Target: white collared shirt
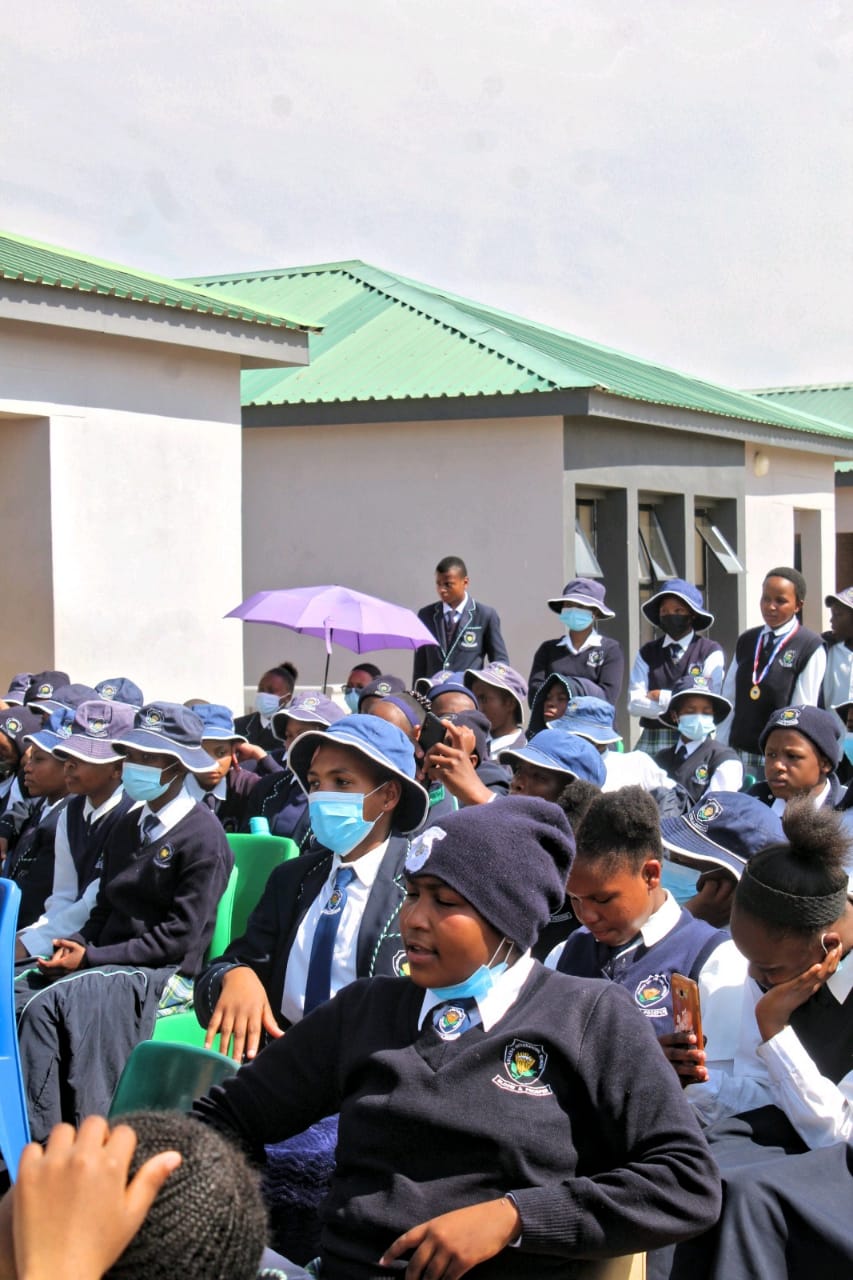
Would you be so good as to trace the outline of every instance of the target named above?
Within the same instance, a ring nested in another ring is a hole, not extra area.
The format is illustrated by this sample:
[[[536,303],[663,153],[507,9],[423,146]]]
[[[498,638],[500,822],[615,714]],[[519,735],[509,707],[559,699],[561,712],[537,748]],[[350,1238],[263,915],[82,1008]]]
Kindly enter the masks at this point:
[[[705,790],[709,792],[718,791],[739,792],[743,784],[743,766],[741,760],[737,758],[720,762],[716,767]],[[685,748],[685,759],[689,759],[704,743],[707,739],[692,741],[679,737],[678,748]]]
[[[346,891],[346,897],[335,937],[331,971],[330,991],[332,995],[356,979],[357,945],[359,929],[368,898],[388,847],[387,839],[372,850],[351,862],[343,863],[340,857],[334,856],[327,880],[309,907],[300,923],[288,957],[281,1008],[283,1015],[293,1024],[303,1017],[306,986],[313,939],[320,916],[333,890],[337,873],[342,865],[351,867],[355,873]]]
[[[829,797],[831,789],[829,781],[826,780],[821,791],[813,800],[814,807],[819,810],[827,801]],[[770,807],[772,812],[776,814],[780,817],[784,815],[787,804],[787,800],[781,797],[776,797]]]
[[[824,705],[828,708],[850,701],[853,694],[853,652],[842,640],[828,648],[826,658],[826,670],[823,682],[823,695]]]
[[[469,597],[467,591],[462,601],[454,607],[442,601],[443,615],[445,623],[450,619],[454,625],[458,623],[462,615],[467,609],[469,605]]]
[[[648,693],[649,666],[639,651],[633,663],[629,681],[628,711],[634,717],[657,718],[668,709],[671,696],[671,689],[659,689],[659,699],[650,699]],[[725,660],[723,650],[717,649],[704,659],[701,675],[707,680],[710,692],[719,693],[722,685]],[[679,647],[685,651],[694,638],[695,634],[692,630],[678,640],[663,636],[663,648]]]
[[[495,1026],[514,1004],[535,962],[529,951],[525,951],[516,962],[496,977],[490,990],[482,997],[476,997],[477,1008],[483,1028],[487,1033]],[[427,989],[424,994],[418,1021],[418,1029],[422,1027],[430,1011],[434,1008],[447,1002],[446,997],[438,995],[431,989]]]
[[[41,916],[18,935],[23,945],[31,956],[52,954],[54,937],[69,937],[80,930],[88,919],[96,899],[100,881],[96,877],[80,895],[78,878],[67,833],[67,807],[59,816],[55,836],[55,857],[52,890],[46,901]],[[117,805],[123,797],[123,789],[121,784],[101,806],[94,808],[87,796],[83,809],[83,818],[94,825]]]
[[[576,655],[593,647],[601,647],[602,639],[599,633],[593,628],[589,635],[577,649],[573,644],[568,631],[558,642],[558,645],[567,648],[571,654]]]
[[[821,645],[815,651],[798,677],[791,694],[789,705],[806,705],[817,706],[820,692],[826,668],[826,651]],[[722,693],[732,704],[733,710],[717,729],[716,734],[717,740],[725,745],[729,744],[729,736],[734,715],[734,708],[738,667],[738,660],[734,657],[724,679]],[[781,627],[772,630],[765,625],[760,632],[760,644],[768,634],[778,640],[791,632],[799,621],[794,617]]]
[[[227,775],[221,778],[212,791],[204,789],[193,774],[187,774],[184,785],[189,795],[199,802],[203,803],[206,796],[212,794],[216,800],[225,800],[227,795]]]
[[[145,819],[150,815],[157,819],[158,826],[152,829],[149,840],[160,839],[176,826],[178,822],[192,810],[196,802],[186,789],[186,778],[184,784],[176,797],[154,814],[148,804],[144,804],[139,812],[139,826],[142,831]]]
[[[608,749],[602,756],[606,771],[606,776],[601,788],[602,792],[616,791],[626,786],[632,785],[639,786],[648,791],[659,788],[672,789],[676,783],[655,761],[648,753],[641,751],[619,752]]]

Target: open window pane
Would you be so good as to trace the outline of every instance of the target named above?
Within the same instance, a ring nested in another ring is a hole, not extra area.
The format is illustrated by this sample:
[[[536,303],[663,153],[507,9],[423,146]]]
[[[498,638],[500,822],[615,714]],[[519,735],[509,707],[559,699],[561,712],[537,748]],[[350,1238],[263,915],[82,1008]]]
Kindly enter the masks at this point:
[[[579,521],[576,519],[575,532],[575,570],[577,576],[589,578],[603,578],[603,571],[596,557],[591,544]]]
[[[744,572],[744,567],[733,549],[717,526],[713,524],[707,516],[701,514],[697,519],[695,527],[697,532],[724,570],[728,573],[735,574]]]
[[[659,521],[653,507],[641,506],[639,512],[639,553],[640,581],[657,583],[678,576],[674,561]]]

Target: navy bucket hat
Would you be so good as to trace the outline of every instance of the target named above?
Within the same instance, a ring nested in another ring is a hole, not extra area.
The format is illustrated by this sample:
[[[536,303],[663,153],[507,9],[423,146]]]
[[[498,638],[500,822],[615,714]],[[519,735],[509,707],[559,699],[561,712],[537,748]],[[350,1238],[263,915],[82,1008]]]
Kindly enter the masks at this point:
[[[123,732],[111,741],[117,749],[129,747],[144,751],[173,756],[192,773],[206,773],[216,767],[216,761],[201,748],[201,740],[204,734],[204,722],[195,712],[178,704],[152,701],[135,712],[132,729]]]
[[[684,815],[663,819],[661,823],[662,843],[672,861],[703,871],[722,868],[739,879],[748,860],[760,850],[774,844],[784,843],[786,839],[780,818],[769,807],[755,797],[741,793],[718,791],[708,795]]]
[[[598,612],[600,618],[607,619],[615,617],[614,612],[608,608],[605,602],[605,586],[594,579],[576,578],[567,583],[561,596],[547,600],[548,606],[554,612],[559,614],[565,605],[570,604],[580,605]]]
[[[643,614],[654,626],[659,627],[660,609],[663,600],[668,596],[676,597],[690,609],[694,616],[694,630],[700,632],[710,628],[714,622],[714,615],[705,609],[702,594],[696,586],[682,579],[674,578],[662,583],[655,594],[641,606]]]

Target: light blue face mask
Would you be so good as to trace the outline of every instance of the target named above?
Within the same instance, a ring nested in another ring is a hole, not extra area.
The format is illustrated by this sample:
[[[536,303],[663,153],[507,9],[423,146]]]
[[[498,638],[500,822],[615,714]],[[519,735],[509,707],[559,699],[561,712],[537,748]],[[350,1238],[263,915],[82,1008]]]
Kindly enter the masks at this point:
[[[345,702],[350,712],[355,714],[358,710],[358,705],[359,697],[362,691],[362,688],[350,688],[344,695]]]
[[[684,737],[691,741],[698,741],[704,739],[714,732],[715,724],[713,716],[704,714],[685,714],[678,718],[678,732]]]
[[[848,761],[853,765],[853,733],[849,733],[845,736],[843,749],[844,754]]]
[[[493,965],[494,958],[506,943],[511,953],[513,944],[503,937],[488,964],[482,964],[466,979],[450,986],[430,988],[442,1000],[454,1000],[466,997],[472,997],[479,1001],[485,997],[493,986],[496,978],[507,970],[508,966],[506,960]]]
[[[590,610],[578,607],[569,607],[560,611],[560,619],[568,630],[575,632],[581,632],[586,630],[594,624],[595,614]]]
[[[160,779],[164,769],[152,766],[135,764],[125,760],[122,769],[122,782],[124,790],[132,799],[145,803],[161,798],[169,788],[172,780],[162,783]]]
[[[280,696],[276,694],[258,691],[255,696],[254,705],[257,712],[263,716],[270,717],[279,709]]]
[[[380,789],[384,783],[369,793],[311,792],[308,798],[311,830],[319,843],[342,857],[350,852],[366,838],[379,820],[379,815],[372,821],[366,820],[363,815],[364,801]]]

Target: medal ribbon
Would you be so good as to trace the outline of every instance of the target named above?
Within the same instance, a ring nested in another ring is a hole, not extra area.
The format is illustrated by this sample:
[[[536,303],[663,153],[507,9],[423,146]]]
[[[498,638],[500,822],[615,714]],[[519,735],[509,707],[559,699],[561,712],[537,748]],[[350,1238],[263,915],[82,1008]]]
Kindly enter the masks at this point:
[[[757,638],[754,656],[752,679],[753,688],[759,686],[765,677],[773,662],[781,651],[796,634],[801,624],[797,622],[793,629],[786,635],[779,639],[773,649],[760,675],[758,673],[759,656],[763,640],[763,633],[760,632]]]

